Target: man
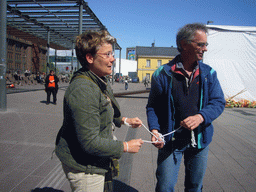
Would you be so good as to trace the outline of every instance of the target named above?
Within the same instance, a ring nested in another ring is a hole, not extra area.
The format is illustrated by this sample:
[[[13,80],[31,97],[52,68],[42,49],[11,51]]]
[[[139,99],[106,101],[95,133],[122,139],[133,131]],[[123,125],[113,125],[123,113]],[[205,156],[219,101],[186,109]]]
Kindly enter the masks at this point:
[[[204,52],[207,51],[207,28],[202,24],[196,23],[186,25],[180,29],[176,37],[177,46],[180,54],[170,62],[157,69],[152,76],[151,89],[147,106],[147,115],[149,128],[155,136],[151,137],[154,144],[159,150],[157,164],[158,164],[156,173],[157,181],[156,191],[166,192],[173,191],[177,181],[180,163],[184,153],[185,175],[185,191],[202,191],[203,179],[207,165],[209,145],[212,140],[213,132],[212,122],[223,112],[225,105],[224,95],[218,80],[216,72],[209,66],[201,62]],[[175,130],[174,134],[167,135],[163,141],[157,138],[160,132],[163,135]]]
[[[59,78],[55,75],[53,70],[50,70],[50,74],[46,77],[45,82],[45,90],[47,94],[47,100],[46,104],[48,105],[50,102],[50,97],[52,93],[53,96],[53,104],[55,104],[56,106],[57,96],[58,86]]]

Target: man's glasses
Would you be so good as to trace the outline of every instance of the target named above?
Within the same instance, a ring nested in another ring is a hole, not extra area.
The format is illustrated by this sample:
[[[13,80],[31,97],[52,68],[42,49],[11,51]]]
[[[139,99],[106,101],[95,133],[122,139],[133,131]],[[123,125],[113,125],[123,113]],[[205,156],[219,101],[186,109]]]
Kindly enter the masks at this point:
[[[101,55],[105,55],[107,57],[105,58],[110,58],[111,56],[114,57],[115,57],[115,56],[114,52],[108,52],[106,53],[97,53],[95,54]]]
[[[188,40],[195,43],[196,43],[198,47],[199,46],[200,48],[207,47],[209,45],[206,41],[206,43],[199,43],[192,40]]]

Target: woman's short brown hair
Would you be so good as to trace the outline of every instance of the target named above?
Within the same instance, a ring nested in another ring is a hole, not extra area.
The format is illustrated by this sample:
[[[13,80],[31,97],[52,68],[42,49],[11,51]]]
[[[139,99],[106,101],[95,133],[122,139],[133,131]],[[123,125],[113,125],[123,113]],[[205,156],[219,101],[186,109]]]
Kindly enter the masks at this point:
[[[86,59],[86,54],[90,53],[93,57],[94,57],[97,52],[102,44],[107,43],[112,44],[116,43],[116,39],[114,37],[110,36],[108,32],[104,30],[105,31],[98,31],[100,32],[94,31],[88,31],[78,36],[77,35],[76,42],[76,47],[75,45],[76,55],[78,60],[83,67],[85,67],[89,64],[88,63]]]

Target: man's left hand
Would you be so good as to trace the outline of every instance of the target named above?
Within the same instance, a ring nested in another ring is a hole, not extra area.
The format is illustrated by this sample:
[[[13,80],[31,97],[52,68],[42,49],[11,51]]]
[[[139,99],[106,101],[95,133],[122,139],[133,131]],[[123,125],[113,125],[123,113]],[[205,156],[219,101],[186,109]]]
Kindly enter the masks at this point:
[[[197,115],[187,117],[187,118],[182,121],[181,121],[180,125],[185,128],[189,130],[193,130],[199,126],[204,120],[201,114],[197,114]]]

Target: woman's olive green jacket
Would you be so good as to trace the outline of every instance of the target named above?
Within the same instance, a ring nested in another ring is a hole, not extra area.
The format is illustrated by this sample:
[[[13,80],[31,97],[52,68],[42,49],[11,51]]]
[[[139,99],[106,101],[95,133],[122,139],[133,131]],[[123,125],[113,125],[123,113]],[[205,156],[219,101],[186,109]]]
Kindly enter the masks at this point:
[[[109,83],[106,78],[100,78],[90,71],[82,68],[75,73],[68,88],[65,93],[64,100],[64,117],[63,124],[57,136],[55,152],[61,162],[74,169],[88,173],[105,174],[110,167],[111,158],[120,158],[123,152],[123,142],[121,141],[113,140],[112,129],[112,122],[114,122],[117,127],[121,127],[121,115],[118,103],[115,99]]]

